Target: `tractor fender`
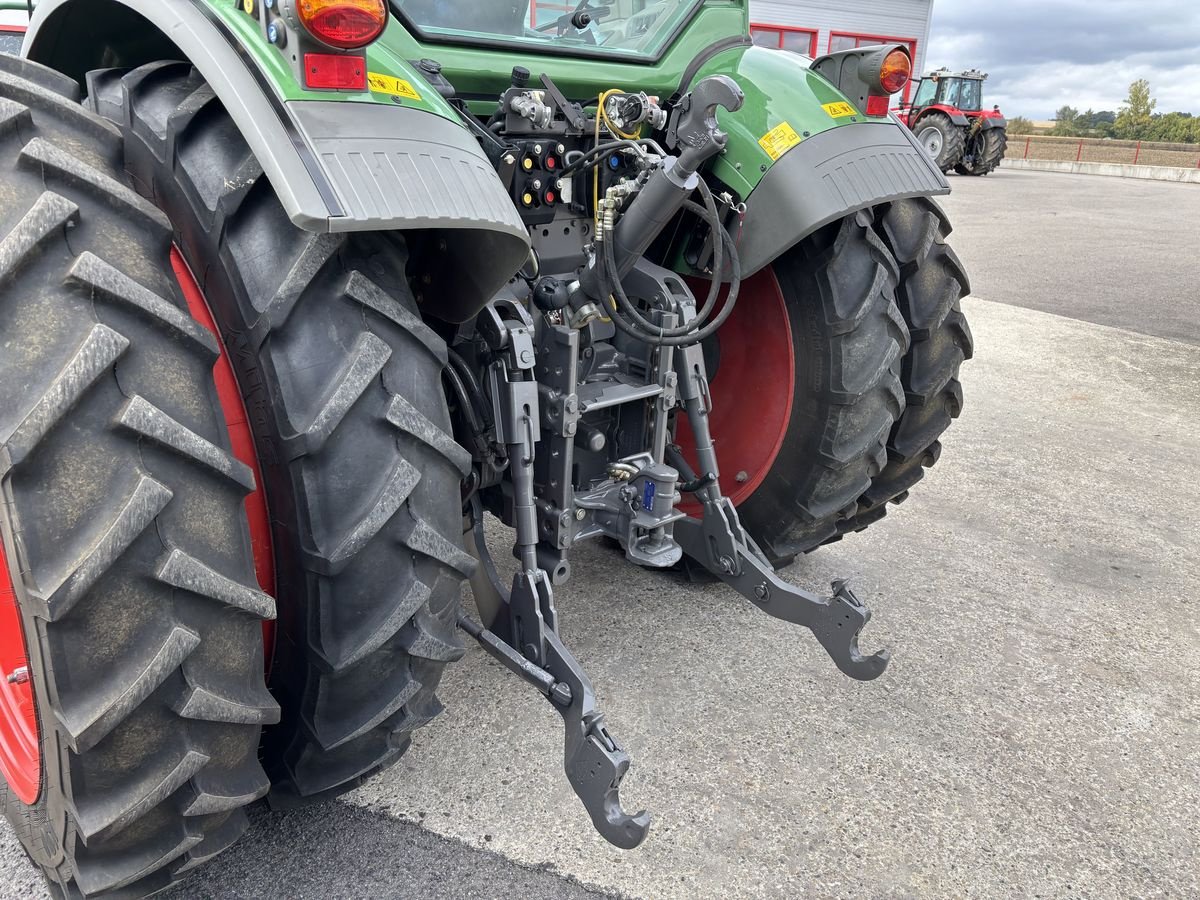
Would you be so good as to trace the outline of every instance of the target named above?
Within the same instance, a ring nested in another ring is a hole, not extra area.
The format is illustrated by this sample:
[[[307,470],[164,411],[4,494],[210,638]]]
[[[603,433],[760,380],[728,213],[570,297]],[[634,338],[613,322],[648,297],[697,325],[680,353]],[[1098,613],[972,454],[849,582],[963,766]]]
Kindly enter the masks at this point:
[[[529,235],[507,191],[474,137],[458,122],[423,110],[398,105],[364,104],[332,100],[286,100],[276,91],[268,74],[215,12],[201,0],[43,0],[36,6],[22,54],[80,80],[89,68],[132,67],[163,58],[185,58],[202,74],[244,137],[294,225],[314,233],[420,229],[437,231],[446,256],[438,269],[457,273],[458,306],[479,309],[529,258]],[[133,48],[113,59],[104,40],[90,40],[115,16],[121,18],[122,48]],[[131,27],[145,33],[129,35]]]
[[[890,121],[870,121],[817,134],[789,150],[766,174],[747,200],[740,241],[741,264],[746,277],[762,269],[818,229],[860,210],[902,199],[949,194],[949,183],[909,129]]]
[[[758,47],[729,47],[705,60],[695,78],[721,74],[733,78],[745,93],[745,103],[736,111],[720,110],[717,120],[730,137],[726,148],[713,162],[711,174],[747,205],[740,235],[740,254],[744,277],[759,271],[820,227],[854,212],[892,200],[949,193],[949,184],[910,131],[891,117],[865,117],[839,89],[814,69],[805,57]]]
[[[921,122],[925,117],[932,113],[939,113],[949,118],[953,125],[960,128],[967,128],[972,124],[970,119],[960,111],[948,107],[937,106],[926,108],[913,126],[914,131],[918,130]]]
[[[981,130],[1002,129],[1007,129],[1007,120],[1002,116],[993,116],[988,117],[986,116],[981,118]]]

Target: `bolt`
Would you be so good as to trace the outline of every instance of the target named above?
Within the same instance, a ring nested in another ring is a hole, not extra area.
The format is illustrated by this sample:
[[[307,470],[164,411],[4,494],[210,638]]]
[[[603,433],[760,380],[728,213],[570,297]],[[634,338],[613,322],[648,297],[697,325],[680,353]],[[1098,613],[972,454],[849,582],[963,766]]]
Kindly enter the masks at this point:
[[[770,600],[770,593],[768,585],[765,582],[758,585],[755,589],[755,593],[758,598],[765,602]]]
[[[524,364],[532,364],[534,361],[534,353],[530,350],[523,350],[520,355],[520,362]]]
[[[506,154],[501,160],[507,165],[514,165],[516,161],[515,157],[511,154]]]
[[[576,510],[575,515],[576,520],[581,522],[585,519],[587,514],[585,509],[580,508]]]
[[[556,147],[556,151],[560,156],[564,154],[566,150],[565,145],[560,142]]]
[[[7,676],[7,682],[11,684],[23,684],[29,682],[29,672],[28,667],[22,665]]]
[[[728,557],[722,556],[719,560],[719,565],[724,572],[731,574],[734,572],[734,563],[732,559]]]
[[[736,476],[736,481],[739,483],[745,483],[749,481],[749,476],[747,472],[743,470],[738,472]]]
[[[536,154],[541,154],[543,151],[543,146],[540,144],[535,144],[533,149]]]

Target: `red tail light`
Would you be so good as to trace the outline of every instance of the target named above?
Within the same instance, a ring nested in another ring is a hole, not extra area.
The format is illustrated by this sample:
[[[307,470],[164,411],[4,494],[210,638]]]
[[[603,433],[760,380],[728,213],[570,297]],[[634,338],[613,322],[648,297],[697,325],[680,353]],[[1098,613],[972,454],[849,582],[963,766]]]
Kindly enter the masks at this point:
[[[366,58],[359,56],[348,56],[333,54],[306,53],[304,57],[305,65],[305,83],[308,88],[313,89],[345,91],[365,91],[367,87],[367,73]]]
[[[299,19],[304,28],[318,40],[332,47],[340,49],[355,49],[364,47],[380,37],[387,26],[388,14],[385,0],[298,0],[296,8]]]
[[[886,58],[881,68],[880,75],[880,84],[885,93],[892,94],[900,92],[909,82],[912,72],[912,61],[907,52],[898,49],[891,52]]]

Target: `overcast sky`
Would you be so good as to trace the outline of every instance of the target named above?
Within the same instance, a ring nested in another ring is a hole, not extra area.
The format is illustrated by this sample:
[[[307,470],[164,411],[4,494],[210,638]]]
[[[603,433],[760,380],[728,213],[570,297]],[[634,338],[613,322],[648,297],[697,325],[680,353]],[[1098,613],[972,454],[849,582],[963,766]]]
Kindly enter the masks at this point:
[[[977,0],[935,0],[933,26],[927,61],[928,67],[979,68],[990,74],[985,96],[986,103],[999,103],[1005,115],[1049,120],[1061,106],[1116,110],[1127,95],[1129,83],[1139,78],[1148,78],[1160,112],[1181,111],[1200,115],[1200,0],[1003,0],[1002,4]]]

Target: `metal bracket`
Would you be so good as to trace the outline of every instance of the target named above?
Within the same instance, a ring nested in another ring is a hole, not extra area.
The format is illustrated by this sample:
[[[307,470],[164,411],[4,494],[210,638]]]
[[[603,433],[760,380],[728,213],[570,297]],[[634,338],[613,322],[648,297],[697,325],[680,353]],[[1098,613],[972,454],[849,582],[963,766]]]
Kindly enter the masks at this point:
[[[833,597],[824,598],[783,581],[768,563],[743,540],[734,540],[732,556],[714,556],[723,541],[715,540],[713,521],[732,524],[740,533],[735,511],[727,498],[705,504],[704,521],[691,518],[676,523],[674,535],[686,554],[703,565],[762,611],[775,618],[809,628],[841,671],[856,680],[873,680],[884,672],[890,660],[890,651],[884,650],[867,657],[859,649],[859,635],[871,616],[869,609],[857,598],[844,581],[833,582]],[[734,537],[732,528],[725,533]]]
[[[864,657],[858,646],[859,636],[871,614],[842,580],[833,584],[834,595],[828,599],[803,590],[780,579],[764,555],[744,531],[732,502],[720,493],[717,459],[708,422],[708,386],[703,355],[694,348],[679,348],[677,366],[680,376],[680,393],[696,443],[696,451],[702,475],[697,480],[692,472],[685,472],[703,509],[703,519],[688,518],[674,524],[674,537],[689,557],[701,564],[769,616],[809,628],[841,671],[857,680],[871,680],[884,673],[891,656],[886,650]]]

